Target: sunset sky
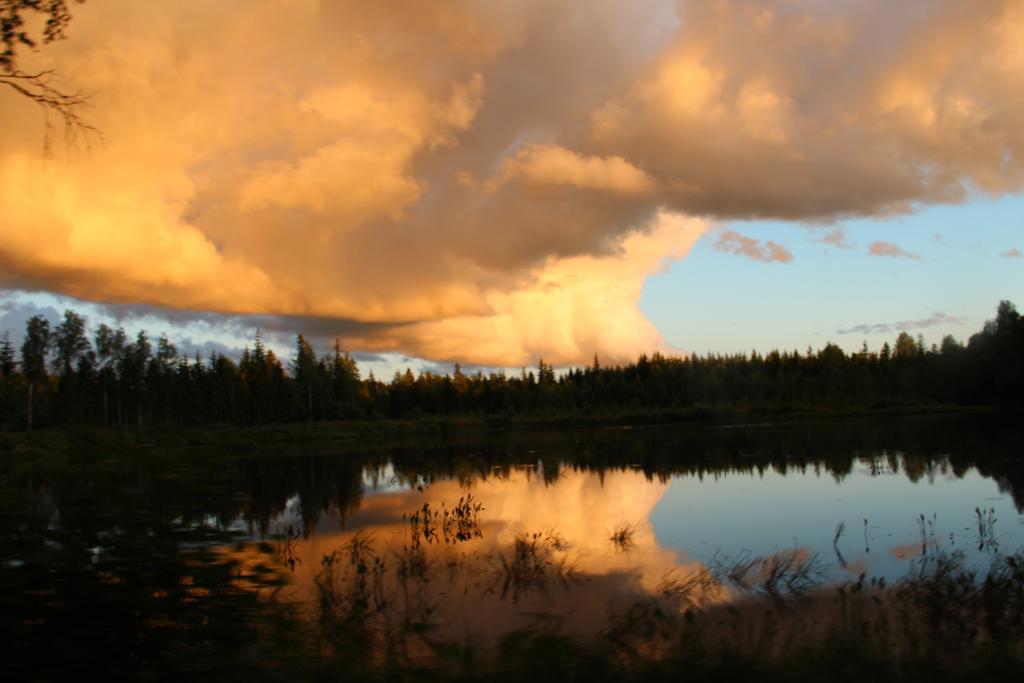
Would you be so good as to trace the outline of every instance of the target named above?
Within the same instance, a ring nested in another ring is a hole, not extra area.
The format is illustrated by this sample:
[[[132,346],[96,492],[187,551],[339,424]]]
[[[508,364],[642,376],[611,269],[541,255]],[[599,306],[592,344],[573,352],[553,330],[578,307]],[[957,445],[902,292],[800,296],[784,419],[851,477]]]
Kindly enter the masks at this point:
[[[818,347],[831,340],[852,351],[866,341],[875,348],[906,330],[937,343],[945,333],[964,339],[992,317],[1000,298],[1024,305],[1024,198],[1024,0],[804,0],[625,0],[417,1],[239,0],[142,3],[129,0],[90,0],[74,9],[67,39],[20,55],[22,70],[56,69],[64,89],[93,95],[86,116],[102,135],[43,154],[43,112],[14,92],[0,91],[0,329],[20,328],[30,314],[74,306],[90,318],[163,332],[184,347],[236,349],[259,327],[285,351],[294,332],[307,331],[322,349],[335,336],[372,366],[430,362],[509,367],[547,362],[625,361],[655,350],[672,353]]]

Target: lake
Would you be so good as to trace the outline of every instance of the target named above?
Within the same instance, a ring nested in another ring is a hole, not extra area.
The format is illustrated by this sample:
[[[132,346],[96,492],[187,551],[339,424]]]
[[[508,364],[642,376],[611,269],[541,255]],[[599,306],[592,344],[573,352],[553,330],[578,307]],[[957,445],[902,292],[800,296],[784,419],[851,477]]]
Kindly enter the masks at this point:
[[[822,610],[850,588],[889,606],[862,623],[885,624],[917,587],[939,575],[980,586],[987,571],[1024,548],[1024,461],[1019,458],[1019,434],[992,417],[938,416],[710,427],[696,426],[509,432],[224,449],[150,449],[114,454],[87,450],[67,456],[10,457],[3,471],[4,496],[0,552],[5,640],[14,644],[7,665],[59,677],[89,668],[131,675],[218,673],[272,677],[329,670],[370,676],[455,674],[473,677],[519,670],[529,662],[574,652],[570,669],[577,675],[608,652],[623,669],[689,657],[679,647],[684,629],[702,624],[701,636],[746,651],[785,656],[787,643],[816,643],[848,620]]]

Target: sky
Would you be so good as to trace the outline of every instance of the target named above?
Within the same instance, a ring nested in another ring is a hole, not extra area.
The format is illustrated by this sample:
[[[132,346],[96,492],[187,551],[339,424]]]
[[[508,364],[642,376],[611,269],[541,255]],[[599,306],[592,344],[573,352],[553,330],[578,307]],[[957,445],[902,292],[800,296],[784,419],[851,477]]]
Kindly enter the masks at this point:
[[[99,133],[44,151],[44,116],[32,103],[5,88],[0,144],[0,328],[18,326],[29,315],[72,306],[90,317],[165,332],[184,349],[237,351],[258,327],[285,353],[294,332],[307,332],[322,352],[335,337],[365,364],[506,367],[551,363],[624,362],[653,351],[676,354],[819,347],[830,341],[852,350],[865,342],[876,348],[905,330],[937,343],[947,333],[964,340],[993,315],[1000,299],[1022,302],[1020,218],[1024,207],[1024,0],[911,0],[902,3],[805,0],[603,0],[445,1],[189,0],[168,4],[92,0],[74,7],[66,39],[19,53],[19,69],[55,69],[62,89],[91,96],[84,115]]]
[[[1024,197],[1009,195],[997,200],[981,199],[956,205],[924,207],[910,214],[882,219],[858,219],[810,228],[774,221],[729,223],[705,234],[685,259],[647,281],[640,308],[669,341],[695,353],[764,351],[774,348],[804,351],[831,342],[853,352],[865,342],[875,351],[904,331],[938,345],[946,334],[964,342],[995,315],[995,306],[1004,299],[1024,306],[1024,260],[1014,252],[1024,241],[1020,236],[1024,223]],[[716,248],[722,234],[731,230],[765,242],[772,241],[785,247],[792,260],[763,262]],[[873,255],[871,249],[876,243],[897,244],[904,253]],[[700,292],[699,296],[680,296],[680,292]]]

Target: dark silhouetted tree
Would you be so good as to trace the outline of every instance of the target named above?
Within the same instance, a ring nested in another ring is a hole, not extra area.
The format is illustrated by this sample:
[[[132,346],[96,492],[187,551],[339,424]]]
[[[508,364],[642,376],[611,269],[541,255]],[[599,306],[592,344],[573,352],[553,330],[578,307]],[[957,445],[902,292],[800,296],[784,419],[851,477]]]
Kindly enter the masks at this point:
[[[22,363],[22,372],[28,385],[27,424],[28,432],[33,430],[35,394],[37,386],[47,381],[46,359],[50,346],[51,331],[49,321],[39,315],[34,315],[27,321],[25,335],[21,349]]]
[[[119,373],[122,383],[122,389],[129,400],[135,405],[136,424],[141,425],[143,421],[144,405],[146,397],[146,381],[147,371],[152,353],[152,347],[147,334],[144,330],[137,334],[135,342],[127,345],[120,359]]]
[[[97,330],[94,337],[95,348],[98,361],[98,370],[102,388],[103,422],[104,426],[109,426],[109,397],[110,385],[118,379],[117,372],[124,354],[127,341],[125,331],[119,327],[116,331],[105,324],[101,324]],[[119,417],[121,412],[119,403]]]
[[[135,424],[264,424],[277,421],[346,419],[361,416],[567,414],[582,415],[656,413],[660,420],[678,409],[805,410],[853,405],[882,407],[903,403],[952,402],[1021,407],[1024,390],[1024,321],[1010,302],[1001,302],[995,317],[964,346],[947,336],[939,346],[901,333],[893,355],[887,342],[877,354],[865,346],[849,355],[833,343],[805,354],[794,351],[672,358],[656,353],[626,365],[592,365],[557,372],[542,360],[536,371],[510,377],[501,372],[467,374],[458,364],[451,373],[396,371],[390,384],[378,381],[373,374],[361,381],[357,364],[336,340],[332,352],[317,358],[304,335],[296,338],[296,350],[287,373],[258,332],[252,350],[245,349],[239,364],[220,354],[189,362],[164,335],[157,341],[155,353],[144,330],[128,345],[124,332],[101,324],[95,334],[96,354],[84,343],[84,320],[69,312],[51,336],[45,318],[31,319],[23,350],[22,373],[16,369],[9,337],[0,339],[0,399],[4,427],[13,426],[28,387],[33,423],[68,424],[84,421],[112,423],[107,396],[135,410]],[[67,379],[75,380],[80,411],[59,410],[61,394]],[[54,348],[53,378],[46,373],[47,352]],[[89,413],[102,395],[104,410]],[[58,392],[40,392],[41,387],[58,386]]]
[[[0,337],[0,377],[5,378],[12,377],[16,369],[16,363],[14,347],[10,340],[8,331],[4,331],[2,337]]]
[[[353,417],[359,413],[360,389],[360,375],[357,363],[348,353],[343,351],[340,340],[336,339],[333,345],[332,354],[329,359],[329,371],[331,386],[332,401],[334,408],[332,417],[339,418]]]
[[[91,345],[87,336],[84,317],[72,311],[66,310],[62,321],[54,328],[52,336],[52,345],[54,352],[54,359],[58,377],[57,395],[58,399],[58,412],[62,412],[79,419],[84,408],[83,383],[88,378],[78,376],[90,373],[94,364]]]
[[[314,393],[318,384],[318,370],[315,353],[312,347],[302,334],[298,334],[296,340],[296,354],[290,363],[290,368],[298,390],[306,419],[310,421],[314,420],[314,409],[313,405]]]
[[[899,334],[895,343],[894,352],[895,357],[899,359],[909,359],[918,356],[918,346],[913,337],[904,331]]]
[[[53,346],[55,353],[55,362],[58,373],[61,377],[71,376],[81,356],[89,352],[91,348],[86,332],[84,318],[75,312],[69,310],[64,313],[63,321],[53,330]]]
[[[9,333],[5,330],[0,338],[0,429],[6,432],[14,426],[15,415],[18,411],[19,397],[19,382],[20,378],[17,374],[17,365],[14,346],[10,340]]]

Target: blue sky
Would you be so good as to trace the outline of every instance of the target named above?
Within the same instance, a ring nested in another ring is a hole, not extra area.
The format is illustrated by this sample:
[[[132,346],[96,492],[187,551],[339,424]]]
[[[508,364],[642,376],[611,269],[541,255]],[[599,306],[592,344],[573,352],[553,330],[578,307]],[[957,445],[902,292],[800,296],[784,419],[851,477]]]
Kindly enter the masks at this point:
[[[912,335],[923,334],[927,342],[939,342],[946,333],[964,341],[994,315],[999,300],[1008,299],[1024,307],[1024,259],[1000,255],[1014,248],[1023,249],[1024,197],[1010,196],[995,200],[977,200],[963,205],[924,207],[912,213],[879,220],[853,220],[820,227],[784,222],[733,222],[705,234],[686,258],[647,281],[640,307],[674,347],[698,353],[767,350],[774,348],[818,348],[830,341],[852,351],[866,340],[873,349],[895,338],[899,322],[928,320],[937,312],[958,320],[908,330]],[[780,243],[793,253],[788,263],[759,261],[713,248],[718,237],[727,228],[759,240]],[[920,259],[867,255],[868,246],[875,241],[893,242]],[[823,244],[820,239],[836,228],[844,230],[847,248]],[[858,325],[892,325],[889,333],[838,332]]]

